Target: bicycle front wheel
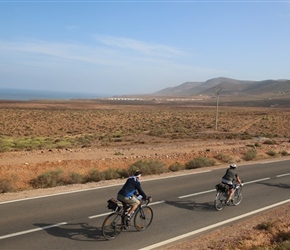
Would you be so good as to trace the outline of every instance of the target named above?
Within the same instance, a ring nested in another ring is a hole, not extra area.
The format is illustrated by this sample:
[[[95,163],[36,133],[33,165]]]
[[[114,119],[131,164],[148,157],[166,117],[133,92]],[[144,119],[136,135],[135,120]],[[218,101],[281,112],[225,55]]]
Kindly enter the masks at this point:
[[[216,197],[214,203],[215,208],[217,211],[221,211],[224,207],[226,203],[227,197],[226,193],[222,192],[218,192],[216,195]]]
[[[111,240],[117,237],[121,232],[123,228],[123,223],[121,214],[117,213],[113,213],[109,215],[105,218],[105,219],[102,226],[102,233],[104,237],[108,240]]]
[[[145,229],[149,227],[153,219],[153,210],[148,206],[142,206],[142,207],[138,209],[134,217],[134,227],[139,231],[145,230]]]
[[[242,187],[239,187],[239,188],[235,190],[234,195],[232,201],[234,203],[232,204],[236,206],[240,204],[242,200],[243,196],[243,194]]]

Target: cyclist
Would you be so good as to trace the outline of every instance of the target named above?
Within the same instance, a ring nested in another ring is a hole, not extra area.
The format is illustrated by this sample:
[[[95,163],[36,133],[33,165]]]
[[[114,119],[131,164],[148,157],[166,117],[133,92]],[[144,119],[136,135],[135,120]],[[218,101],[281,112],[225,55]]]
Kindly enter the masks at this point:
[[[236,164],[230,164],[230,166],[226,171],[225,175],[222,177],[222,181],[221,182],[229,187],[229,196],[228,196],[226,204],[228,205],[231,199],[234,192],[233,182],[234,180],[238,182],[241,186],[242,184],[242,183],[240,179],[236,170],[237,166]]]
[[[130,206],[130,208],[126,216],[129,221],[133,213],[137,208],[140,203],[140,202],[135,195],[137,190],[139,195],[142,195],[142,199],[146,199],[148,198],[142,189],[140,181],[141,173],[139,170],[135,171],[134,175],[129,177],[124,185],[120,190],[117,195],[117,199],[122,202]]]

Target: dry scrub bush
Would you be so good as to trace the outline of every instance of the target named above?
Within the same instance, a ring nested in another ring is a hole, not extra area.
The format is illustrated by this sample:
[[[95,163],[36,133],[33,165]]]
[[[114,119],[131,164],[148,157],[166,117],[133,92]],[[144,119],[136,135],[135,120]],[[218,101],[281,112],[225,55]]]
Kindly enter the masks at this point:
[[[196,158],[186,163],[185,166],[186,169],[193,169],[205,167],[211,166],[215,166],[216,163],[214,159],[210,159],[205,157],[199,157],[197,158]]]
[[[129,167],[128,172],[132,174],[133,173],[137,170],[140,170],[142,174],[147,175],[155,174],[159,174],[167,172],[168,170],[163,162],[160,161],[155,159],[152,159],[148,160],[140,160],[136,162]]]
[[[11,181],[4,179],[0,179],[0,193],[14,192],[12,191],[14,191],[13,183],[12,185]]]
[[[257,156],[257,150],[255,149],[249,149],[244,155],[243,157],[245,161],[249,161],[254,160]]]

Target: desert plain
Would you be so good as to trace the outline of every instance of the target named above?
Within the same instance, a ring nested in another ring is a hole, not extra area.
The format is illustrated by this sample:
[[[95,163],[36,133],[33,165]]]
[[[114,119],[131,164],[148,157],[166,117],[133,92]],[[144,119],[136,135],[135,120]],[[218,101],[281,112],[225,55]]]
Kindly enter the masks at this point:
[[[290,153],[290,132],[289,128],[290,114],[290,108],[286,106],[261,106],[221,105],[217,108],[214,104],[205,106],[196,102],[188,102],[172,101],[168,102],[144,101],[73,100],[60,101],[41,100],[43,101],[0,101],[0,181],[7,183],[11,186],[11,192],[0,194],[0,201],[11,199],[8,193],[16,194],[23,193],[26,197],[29,191],[36,192],[31,185],[31,180],[46,172],[60,169],[65,175],[76,173],[85,176],[93,169],[103,171],[109,168],[114,169],[125,169],[140,160],[157,160],[164,163],[168,169],[175,164],[184,165],[189,161],[198,157],[204,157],[214,159],[216,167],[225,167],[231,162],[242,164],[252,160],[260,160],[284,157],[288,157]],[[193,249],[191,245],[174,246],[178,249]],[[255,156],[249,158],[248,154],[251,150],[255,150]],[[289,229],[290,221],[288,216],[288,222],[283,221],[285,227]],[[222,249],[252,249],[250,248],[228,248],[225,244]],[[206,247],[203,249],[215,249]]]

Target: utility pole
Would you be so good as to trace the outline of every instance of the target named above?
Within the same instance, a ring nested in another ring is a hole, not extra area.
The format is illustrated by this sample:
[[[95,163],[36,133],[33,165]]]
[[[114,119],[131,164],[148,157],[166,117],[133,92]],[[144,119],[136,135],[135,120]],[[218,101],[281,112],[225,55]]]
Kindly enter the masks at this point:
[[[222,89],[222,88],[218,89],[214,89],[216,90],[216,100],[217,98],[216,105],[216,117],[215,126],[215,130],[217,130],[218,122],[218,106],[219,98],[219,94]]]

